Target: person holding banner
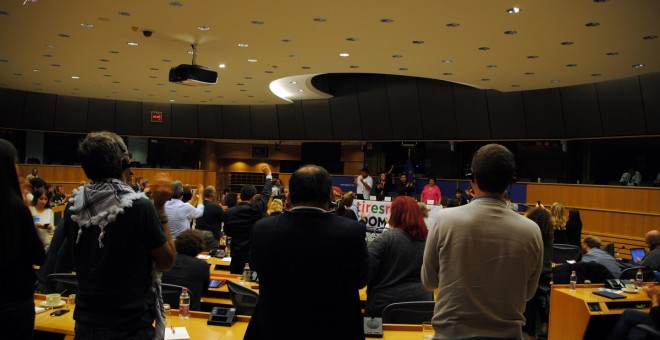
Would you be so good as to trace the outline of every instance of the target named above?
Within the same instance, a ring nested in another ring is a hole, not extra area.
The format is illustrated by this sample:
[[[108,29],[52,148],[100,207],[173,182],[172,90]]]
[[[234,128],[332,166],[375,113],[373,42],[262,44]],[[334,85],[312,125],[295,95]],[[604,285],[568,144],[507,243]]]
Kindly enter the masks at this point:
[[[437,205],[441,202],[442,196],[440,188],[436,185],[436,181],[434,178],[430,178],[428,184],[424,188],[422,192],[420,201],[427,204],[431,201],[433,201],[432,205]]]

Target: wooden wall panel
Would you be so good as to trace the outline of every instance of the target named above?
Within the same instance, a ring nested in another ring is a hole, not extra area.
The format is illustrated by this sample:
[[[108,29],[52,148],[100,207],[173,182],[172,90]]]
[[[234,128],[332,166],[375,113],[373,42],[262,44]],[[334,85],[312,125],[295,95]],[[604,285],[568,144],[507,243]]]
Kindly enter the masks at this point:
[[[87,114],[86,129],[87,132],[106,130],[107,131],[115,131],[115,101],[113,100],[89,98],[89,105]]]
[[[13,128],[21,128],[21,124],[25,107],[26,92],[16,90],[0,88],[0,108],[2,108],[0,115],[0,127]]]
[[[511,139],[509,138],[523,139],[527,137],[522,92],[503,92],[492,90],[486,91],[488,106],[490,123],[491,137],[495,139]]]
[[[277,111],[276,105],[252,105],[250,108],[252,134],[260,139],[271,140],[279,140],[279,135]]]
[[[491,139],[489,118],[485,91],[463,86],[457,85],[453,87],[456,115],[456,138],[460,140],[481,139]]]
[[[456,119],[454,105],[454,100],[452,87],[450,83],[428,79],[418,79],[419,96],[420,106],[420,115],[422,122],[423,135],[426,140],[448,140],[456,138]]]
[[[333,130],[333,135],[335,139],[344,140],[362,140],[362,122],[361,120],[355,78],[344,78],[331,82],[331,93],[335,96],[329,99],[330,108]]]
[[[33,130],[41,130],[50,131],[54,129],[55,115],[55,108],[57,99],[56,95],[50,94],[27,92],[26,105],[22,124],[23,128]]]
[[[64,96],[60,95],[57,99],[55,118],[55,130],[67,132],[85,132],[88,110],[88,98],[80,97]]]
[[[415,140],[423,138],[420,111],[419,96],[416,79],[408,77],[387,76],[386,80],[387,84],[387,94],[390,112],[390,119],[392,126],[392,137],[396,140]]]

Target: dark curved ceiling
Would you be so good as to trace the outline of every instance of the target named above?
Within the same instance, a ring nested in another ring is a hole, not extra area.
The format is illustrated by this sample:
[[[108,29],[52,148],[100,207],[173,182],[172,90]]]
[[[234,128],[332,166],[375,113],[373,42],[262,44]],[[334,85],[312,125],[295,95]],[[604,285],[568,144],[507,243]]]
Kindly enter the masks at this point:
[[[507,91],[531,90],[605,81],[660,71],[660,0],[625,1],[621,0],[492,1],[474,0],[374,1],[223,1],[211,0],[181,1],[90,1],[4,0],[0,6],[0,87],[73,96],[162,103],[227,104],[276,104],[288,102],[271,92],[271,83],[280,79],[279,93],[290,99],[306,99],[323,97],[310,86],[313,75],[332,73],[366,73],[391,74],[444,80],[480,88]],[[191,43],[198,44],[197,63],[215,69],[219,74],[219,84],[205,87],[188,87],[169,83],[167,77],[170,67],[191,62]],[[144,29],[154,31],[150,38],[142,36]],[[507,13],[516,6],[519,13]]]

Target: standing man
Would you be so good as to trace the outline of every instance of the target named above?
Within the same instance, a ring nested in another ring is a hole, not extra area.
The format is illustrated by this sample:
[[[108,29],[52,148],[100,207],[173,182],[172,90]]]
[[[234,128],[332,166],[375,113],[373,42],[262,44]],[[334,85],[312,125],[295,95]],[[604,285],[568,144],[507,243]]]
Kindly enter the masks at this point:
[[[64,235],[72,246],[72,255],[79,284],[74,314],[76,339],[151,339],[154,335],[153,323],[156,318],[155,291],[158,279],[153,268],[162,271],[170,270],[175,264],[175,247],[169,232],[164,205],[171,195],[171,184],[165,179],[154,181],[153,194],[153,203],[141,193],[135,193],[131,187],[120,180],[124,173],[129,167],[130,158],[124,141],[113,132],[91,132],[79,144],[77,153],[85,174],[92,182],[79,188],[70,201],[70,207],[63,221]]]
[[[294,172],[290,180],[290,199],[294,206],[293,210],[257,222],[253,229],[251,249],[251,268],[259,272],[260,286],[260,297],[247,330],[244,339],[364,339],[362,315],[360,311],[359,290],[368,282],[369,258],[365,238],[365,226],[358,222],[329,212],[332,182],[329,173],[321,166],[307,165]],[[291,328],[291,315],[296,317],[295,329]],[[299,284],[303,281],[314,284]]]
[[[172,196],[170,200],[165,203],[165,208],[169,221],[169,225],[173,239],[176,239],[177,236],[184,231],[190,229],[192,220],[201,217],[204,211],[203,199],[202,196],[203,186],[199,184],[196,192],[198,204],[195,207],[190,204],[183,202],[184,188],[181,182],[177,180],[172,183]]]
[[[208,186],[203,190],[204,202],[203,200],[204,210],[203,215],[197,219],[196,225],[196,229],[213,234],[212,235],[212,241],[205,237],[207,251],[218,249],[219,241],[221,235],[221,229],[224,217],[224,209],[218,204],[214,202],[214,198],[216,195],[216,190],[214,186]]]
[[[357,199],[364,200],[370,199],[370,194],[373,184],[373,178],[369,176],[367,167],[365,167],[361,169],[361,175],[358,176],[356,180],[357,189],[356,190],[357,195]]]
[[[489,144],[480,148],[473,157],[471,183],[476,195],[470,204],[440,211],[430,228],[426,243],[421,275],[422,282],[428,290],[439,289],[432,321],[435,329],[435,339],[492,338],[522,339],[522,327],[525,323],[524,313],[526,302],[535,295],[542,266],[543,244],[539,227],[532,221],[508,209],[502,197],[514,174],[515,164],[513,154],[503,146],[496,144]]]
[[[392,192],[394,192],[398,194],[397,196],[412,196],[414,191],[414,185],[412,181],[410,182],[407,181],[407,175],[403,174],[401,174],[398,181],[393,185]],[[396,197],[392,197],[393,199]]]
[[[231,256],[230,269],[230,273],[235,274],[242,274],[246,262],[250,262],[249,258],[250,252],[250,239],[253,226],[259,220],[265,216],[269,199],[272,193],[272,176],[270,168],[266,165],[263,165],[262,170],[266,177],[264,186],[258,198],[256,195],[256,188],[252,185],[245,185],[241,188],[240,201],[236,206],[227,210],[225,218],[224,232],[231,238],[230,249]]]

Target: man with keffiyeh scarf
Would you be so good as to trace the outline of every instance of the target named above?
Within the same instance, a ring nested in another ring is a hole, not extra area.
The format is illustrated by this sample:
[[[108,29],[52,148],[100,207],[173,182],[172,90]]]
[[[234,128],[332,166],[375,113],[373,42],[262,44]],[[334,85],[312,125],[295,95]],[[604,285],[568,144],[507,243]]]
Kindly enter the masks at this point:
[[[76,339],[163,339],[164,322],[160,292],[160,274],[172,268],[175,260],[175,249],[167,223],[164,204],[171,196],[171,182],[163,176],[151,182],[153,203],[142,193],[137,193],[122,180],[129,171],[130,155],[123,140],[113,132],[91,132],[80,142],[77,153],[85,173],[92,182],[78,188],[70,199],[70,208],[64,219],[64,233],[73,246],[73,257],[75,269],[79,280],[79,288],[74,315]],[[156,329],[151,325],[156,321]]]

